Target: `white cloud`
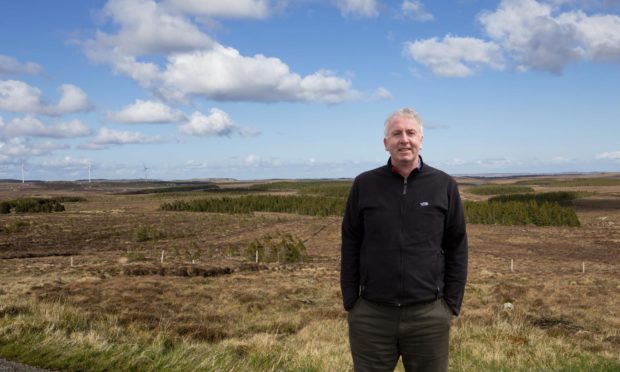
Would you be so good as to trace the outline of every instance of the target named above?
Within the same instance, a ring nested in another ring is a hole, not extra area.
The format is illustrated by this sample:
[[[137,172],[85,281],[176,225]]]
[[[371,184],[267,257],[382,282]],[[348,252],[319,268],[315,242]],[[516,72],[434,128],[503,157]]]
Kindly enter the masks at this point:
[[[174,52],[209,47],[212,42],[211,38],[202,32],[193,24],[182,16],[165,10],[153,0],[109,0],[103,10],[103,14],[120,26],[119,32],[113,35],[102,32],[97,33],[95,40],[91,40],[90,46],[105,46],[109,49],[119,49],[122,55],[133,56]]]
[[[173,123],[184,119],[184,115],[178,111],[174,111],[168,106],[163,103],[154,101],[145,101],[138,99],[134,104],[126,106],[120,111],[116,113],[108,113],[108,119],[115,122],[126,123]]]
[[[14,80],[5,80],[0,82],[0,110],[15,112],[35,113],[41,111],[42,101],[42,92],[37,88],[31,86],[23,82]]]
[[[0,81],[0,110],[15,112],[20,112],[33,114],[56,115],[61,115],[71,113],[88,111],[92,109],[92,105],[89,101],[85,93],[79,88],[70,84],[64,84],[59,87],[61,93],[61,97],[57,105],[53,105],[47,104],[40,90],[21,81],[13,80]]]
[[[110,65],[115,73],[127,75],[162,99],[172,102],[187,102],[193,98],[200,97],[217,100],[274,102],[279,101],[303,101],[336,103],[359,98],[359,93],[353,90],[349,80],[326,70],[320,70],[305,77],[290,71],[289,67],[279,59],[261,55],[243,56],[236,49],[223,46],[215,42],[182,13],[222,15],[227,11],[229,16],[240,16],[261,15],[263,7],[269,7],[268,1],[252,0],[237,0],[225,3],[172,0],[159,4],[151,0],[110,0],[101,13],[119,27],[116,33],[97,32],[95,37],[83,43],[85,53],[90,60]],[[340,1],[339,5],[351,12],[367,13],[376,7],[375,1]],[[159,66],[146,56],[165,54],[166,66]]]
[[[6,141],[0,140],[0,154],[12,157],[18,157],[39,156],[48,155],[57,150],[69,148],[69,146],[65,144],[50,141],[40,142],[32,142],[27,138],[12,138]]]
[[[417,0],[404,0],[401,6],[404,15],[411,17],[418,21],[429,21],[434,20],[434,16],[430,13],[425,10],[423,5],[421,1]]]
[[[213,107],[210,111],[210,115],[207,116],[199,112],[194,112],[186,123],[180,126],[179,130],[183,133],[196,136],[228,136],[238,129],[237,125],[232,120],[226,112]]]
[[[60,115],[69,113],[82,112],[88,111],[92,109],[92,105],[84,91],[74,85],[68,84],[64,84],[59,87],[61,93],[61,97],[57,105],[50,108],[52,113]]]
[[[23,63],[12,57],[0,54],[0,75],[31,74],[38,74],[42,71],[42,67],[36,63],[30,62]]]
[[[251,155],[246,156],[244,160],[245,165],[251,166],[255,166],[259,164],[261,160],[260,156],[253,154],[249,154]]]
[[[91,134],[90,128],[78,120],[74,120],[67,122],[62,122],[51,126],[47,126],[37,118],[31,115],[28,115],[22,118],[13,118],[10,123],[5,123],[0,117],[0,135],[10,137],[30,136],[37,137],[66,138],[83,137]]]
[[[605,152],[597,154],[596,155],[596,159],[601,159],[616,160],[620,160],[620,151],[616,151],[614,152]]]
[[[236,49],[217,45],[213,50],[171,55],[166,70],[163,74],[163,85],[159,91],[165,98],[181,101],[193,96],[201,96],[217,100],[252,101],[313,101],[335,103],[357,98],[359,94],[351,89],[351,82],[328,71],[322,70],[303,77],[290,71],[288,66],[279,59],[258,55],[251,57],[242,56]]]
[[[55,159],[48,159],[43,161],[40,165],[46,168],[58,168],[66,170],[83,169],[88,167],[91,163],[90,159],[84,158],[75,158],[68,156],[63,157],[65,158]]]
[[[374,17],[379,14],[378,9],[378,5],[376,0],[332,0],[335,6],[340,10],[343,15],[350,15],[368,17]]]
[[[500,69],[504,68],[504,63],[501,50],[497,44],[470,37],[458,37],[447,35],[440,41],[434,38],[405,43],[403,53],[418,62],[429,67],[434,74],[449,77],[463,77],[471,75],[478,69],[485,67],[489,67],[493,69]]]
[[[373,97],[375,99],[385,100],[392,99],[393,97],[390,91],[383,87],[380,87],[374,92]]]
[[[111,145],[142,144],[152,144],[165,142],[160,136],[148,136],[142,133],[136,132],[112,130],[106,127],[103,127],[91,142],[81,145],[80,148],[87,149],[104,149]]]
[[[574,61],[585,59],[597,62],[620,62],[620,17],[616,15],[599,15],[589,16],[579,10],[556,14],[559,9],[550,4],[540,2],[533,0],[503,0],[495,11],[483,13],[478,17],[487,34],[509,52],[515,61],[517,70],[523,71],[534,69],[560,73],[566,65]]]
[[[265,18],[269,15],[270,9],[268,0],[239,0],[217,1],[191,0],[168,0],[166,3],[180,10],[190,13],[215,17],[232,18],[256,18],[260,19]]]

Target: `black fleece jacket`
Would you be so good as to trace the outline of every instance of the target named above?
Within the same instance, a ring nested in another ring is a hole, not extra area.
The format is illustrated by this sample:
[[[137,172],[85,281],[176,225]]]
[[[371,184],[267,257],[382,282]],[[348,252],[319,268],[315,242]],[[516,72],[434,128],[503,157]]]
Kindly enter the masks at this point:
[[[374,302],[397,306],[428,302],[443,297],[454,314],[458,315],[462,303],[467,273],[468,248],[463,208],[455,180],[445,173],[423,163],[420,157],[420,168],[414,170],[406,179],[392,171],[391,161],[385,166],[365,172],[356,177],[349,195],[342,226],[341,267],[341,286],[344,307],[347,311],[352,308],[359,296]]]

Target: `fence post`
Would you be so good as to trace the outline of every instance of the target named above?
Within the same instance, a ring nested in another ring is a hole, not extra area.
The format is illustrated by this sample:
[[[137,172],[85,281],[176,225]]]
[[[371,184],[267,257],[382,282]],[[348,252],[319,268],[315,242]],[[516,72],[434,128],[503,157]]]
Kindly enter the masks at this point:
[[[582,262],[582,274],[585,274],[585,262]]]
[[[162,250],[160,262],[162,265],[164,261],[164,250]]]
[[[259,256],[258,249],[256,249],[255,254],[255,263],[258,263],[259,261]]]
[[[510,266],[510,272],[513,272],[514,270],[514,261],[515,260],[511,259]]]

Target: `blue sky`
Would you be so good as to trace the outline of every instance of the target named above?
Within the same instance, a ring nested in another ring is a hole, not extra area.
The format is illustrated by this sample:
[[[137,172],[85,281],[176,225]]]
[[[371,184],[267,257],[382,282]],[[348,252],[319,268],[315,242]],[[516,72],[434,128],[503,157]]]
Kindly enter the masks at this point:
[[[388,155],[382,146],[383,122],[390,113],[404,106],[415,108],[424,120],[424,161],[451,174],[593,172],[620,170],[620,0],[395,1],[367,0],[144,0],[36,1],[0,1],[0,178],[21,178],[22,163],[27,179],[59,180],[87,179],[89,164],[93,178],[142,178],[146,165],[149,179],[184,179],[232,177],[237,179],[350,177],[385,163]]]

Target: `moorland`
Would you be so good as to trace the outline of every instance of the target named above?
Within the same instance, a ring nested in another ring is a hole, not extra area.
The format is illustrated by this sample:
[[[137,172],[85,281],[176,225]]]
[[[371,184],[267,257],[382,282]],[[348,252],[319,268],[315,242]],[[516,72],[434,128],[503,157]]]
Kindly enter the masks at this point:
[[[236,181],[207,182],[0,182],[0,357],[50,369],[73,371],[135,370],[208,371],[347,371],[352,369],[347,339],[346,312],[342,309],[339,285],[340,222],[350,180]],[[450,371],[620,371],[620,175],[612,174],[489,178],[459,177],[458,181],[467,212],[470,249],[469,276],[462,313],[452,321]]]

